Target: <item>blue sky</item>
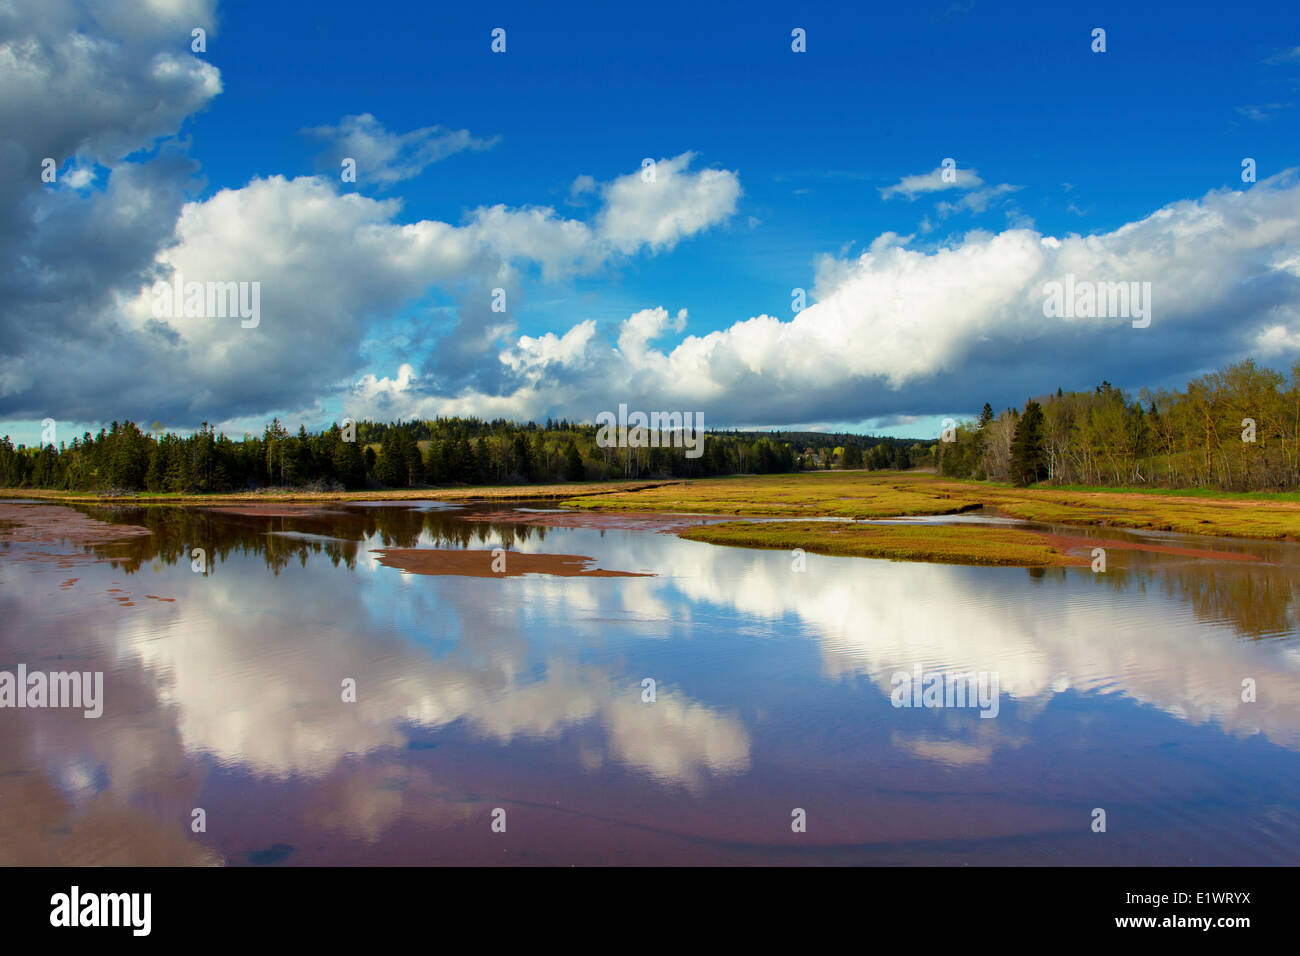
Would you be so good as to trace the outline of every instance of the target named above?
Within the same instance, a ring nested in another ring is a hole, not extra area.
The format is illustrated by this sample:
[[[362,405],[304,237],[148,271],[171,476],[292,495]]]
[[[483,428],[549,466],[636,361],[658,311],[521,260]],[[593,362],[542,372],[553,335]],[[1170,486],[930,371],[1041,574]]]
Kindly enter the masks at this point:
[[[207,418],[237,432],[279,414],[314,428],[349,412],[378,417],[458,411],[589,420],[617,403],[700,408],[712,425],[845,427],[933,436],[942,417],[1021,402],[1027,394],[1113,381],[1130,388],[1171,385],[1246,355],[1286,369],[1298,353],[1295,185],[1300,68],[1300,13],[1284,4],[1093,4],[1063,9],[1037,3],[831,4],[393,4],[314,3],[308,10],[259,3],[180,0],[171,18],[61,1],[19,4],[0,41],[37,37],[37,59],[74,32],[178,58],[190,85],[116,74],[111,56],[95,61],[99,84],[117,87],[123,102],[83,124],[45,120],[79,91],[51,83],[45,108],[11,106],[4,135],[30,161],[55,150],[65,186],[5,196],[15,235],[15,324],[26,294],[39,301],[0,380],[0,429],[31,442],[47,415],[72,429],[124,417],[186,429]],[[546,256],[516,237],[481,239],[461,272],[446,259],[400,274],[389,297],[367,287],[386,267],[351,256],[359,276],[325,302],[310,302],[312,281],[276,301],[276,293],[318,269],[340,285],[358,232],[337,235],[314,256],[305,210],[364,196],[367,212],[352,230],[440,223],[464,229],[500,203],[514,231],[532,210],[595,229],[621,178],[633,186],[642,160],[681,158],[678,198],[645,213],[622,245],[597,235],[593,264],[544,270]],[[1115,236],[1096,259],[1097,279],[1150,280],[1176,290],[1181,276],[1214,273],[1219,244],[1233,248],[1204,310],[1179,301],[1141,341],[1121,322],[1048,334],[1007,316],[1042,270],[990,239],[1010,233],[1040,237]],[[279,281],[266,249],[207,278],[261,280],[268,305],[265,325],[236,340],[133,320],[124,301],[177,262],[192,276],[243,235],[275,236],[280,228],[304,246]],[[357,116],[375,138],[411,136],[411,149],[458,132],[474,144],[386,178],[361,163],[356,184],[339,182],[337,140]],[[1013,292],[954,281],[955,302],[990,295],[987,311],[941,319],[945,304],[916,294],[963,264],[1001,277],[1023,270]],[[1180,228],[1122,231],[1174,203],[1198,203],[1187,216],[1237,230],[1183,256]],[[460,315],[499,280],[510,290],[509,324],[466,353]],[[877,339],[900,357],[918,351],[890,321],[933,323],[923,340],[943,342],[903,376],[868,353]],[[696,223],[668,228],[645,217],[693,209],[704,170],[725,172],[715,208]],[[78,234],[78,218],[106,225],[100,248],[51,251],[50,222]],[[640,362],[615,345],[629,316],[662,308]],[[951,156],[965,179],[947,190],[885,190],[934,170]],[[132,222],[108,184],[132,175],[156,212]],[[801,327],[743,326],[756,316],[791,323],[793,287],[824,303]],[[811,335],[826,355],[826,379],[783,365]],[[24,372],[42,345],[65,358],[57,388]],[[44,255],[75,289],[31,292]],[[877,317],[875,288],[887,288],[907,319]],[[595,322],[555,357],[538,341]],[[699,355],[673,353],[684,338],[719,333]],[[188,50],[188,24],[209,24],[207,51]],[[1242,158],[1255,158],[1259,184],[1241,182]],[[494,27],[506,29],[506,53],[489,50]],[[57,304],[85,319],[40,319]],[[806,30],[807,53],[791,51],[793,28]],[[1106,52],[1091,51],[1093,28],[1106,29]],[[88,185],[65,185],[75,169],[94,172]],[[103,244],[123,248],[118,263],[105,262]],[[873,241],[898,234],[864,264]],[[115,328],[123,355],[102,348]],[[185,208],[203,220],[183,234]],[[1144,261],[1131,276],[1115,263]],[[316,322],[331,307],[351,313]]]
[[[306,24],[301,13],[254,2],[222,5],[223,26],[210,54],[229,84],[210,109],[186,124],[211,187],[238,186],[259,175],[316,173],[319,144],[295,129],[334,123],[343,115],[372,113],[391,131],[438,125],[501,138],[495,149],[453,156],[400,187],[406,221],[429,217],[456,223],[467,208],[482,203],[563,205],[576,175],[608,179],[637,167],[641,159],[688,152],[740,174],[746,196],[737,220],[672,255],[650,256],[580,288],[601,294],[611,320],[650,303],[690,308],[692,327],[721,328],[743,314],[789,314],[792,287],[810,284],[813,257],[866,243],[884,231],[913,232],[927,207],[881,200],[878,190],[951,156],[989,180],[1024,186],[1009,202],[1049,233],[1112,229],[1170,202],[1238,181],[1242,156],[1274,157],[1274,172],[1297,159],[1295,108],[1267,122],[1247,120],[1236,108],[1300,99],[1300,68],[1281,69],[1264,61],[1281,50],[1286,26],[1300,44],[1300,18],[1275,3],[1238,6],[1100,4],[1068,11],[1034,4],[809,5],[656,3],[652,9],[605,4],[416,5],[385,23],[359,24],[355,3],[321,3]],[[521,331],[544,330],[566,314],[563,300],[519,315]],[[1005,208],[944,223],[932,240],[978,225],[1005,226]],[[808,31],[808,54],[792,54],[789,32],[796,24]],[[1107,53],[1091,53],[1091,28],[1106,24]],[[490,53],[489,31],[507,28],[507,53]]]

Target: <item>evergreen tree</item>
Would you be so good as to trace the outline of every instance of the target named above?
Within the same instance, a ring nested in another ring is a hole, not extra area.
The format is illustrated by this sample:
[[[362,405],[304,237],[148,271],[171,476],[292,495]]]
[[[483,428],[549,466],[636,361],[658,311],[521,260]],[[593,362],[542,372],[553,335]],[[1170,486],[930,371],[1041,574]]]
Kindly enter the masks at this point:
[[[516,435],[514,442],[514,450],[517,470],[521,479],[527,481],[531,481],[534,470],[532,447],[524,435],[521,433]]]
[[[566,462],[565,467],[566,479],[570,481],[582,481],[585,477],[585,470],[582,458],[575,442],[570,438],[565,453]]]
[[[484,437],[480,436],[476,441],[474,447],[474,456],[473,479],[476,484],[483,484],[487,482],[491,473],[491,466],[487,441]]]
[[[377,476],[381,484],[390,487],[398,487],[405,484],[405,462],[398,446],[398,433],[393,429],[389,429],[384,435],[381,441],[377,467]]]
[[[417,441],[410,433],[403,430],[402,435],[401,446],[404,465],[404,479],[406,486],[411,487],[421,485],[424,481],[424,473],[423,460]]]
[[[432,484],[440,484],[448,481],[444,442],[434,437],[426,450],[424,460],[426,480]]]
[[[363,455],[357,442],[346,442],[338,435],[331,458],[335,477],[350,491],[364,486],[366,469]]]
[[[1027,486],[1043,479],[1047,476],[1046,455],[1044,437],[1044,416],[1040,405],[1032,400],[1028,400],[1023,414],[1016,423],[1012,441],[1010,469],[1012,480],[1017,486]]]
[[[168,444],[164,442],[156,445],[151,454],[145,480],[145,486],[147,490],[155,492],[163,491],[165,487],[165,480],[167,472],[167,452]]]
[[[529,481],[550,481],[548,455],[542,431],[538,431],[534,434],[532,454],[533,470],[530,476]]]
[[[286,465],[284,451],[284,442],[288,435],[287,428],[279,422],[278,418],[273,418],[272,424],[267,425],[264,436],[264,441],[266,456],[266,470],[271,482],[284,483],[285,479]]]
[[[474,464],[473,453],[466,434],[463,430],[455,440],[452,457],[453,480],[471,485],[474,481]]]

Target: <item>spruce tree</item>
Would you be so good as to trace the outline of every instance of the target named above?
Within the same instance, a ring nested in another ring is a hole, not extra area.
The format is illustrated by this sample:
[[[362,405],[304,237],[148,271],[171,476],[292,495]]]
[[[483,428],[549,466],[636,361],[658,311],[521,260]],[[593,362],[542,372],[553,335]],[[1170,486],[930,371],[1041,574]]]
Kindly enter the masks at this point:
[[[153,449],[146,474],[145,482],[146,488],[150,491],[157,492],[165,490],[165,480],[167,472],[167,443],[158,443]]]
[[[471,485],[474,481],[473,473],[474,467],[473,455],[466,435],[463,431],[455,440],[451,466],[454,480]]]
[[[1012,441],[1010,471],[1013,482],[1019,486],[1026,486],[1046,478],[1046,458],[1044,436],[1044,418],[1041,407],[1036,401],[1028,400],[1023,414],[1016,423]]]
[[[570,481],[582,481],[585,477],[585,471],[582,458],[574,441],[570,438],[566,450],[566,478]]]
[[[424,460],[426,480],[431,484],[440,484],[448,482],[446,460],[445,443],[436,437],[431,439]]]

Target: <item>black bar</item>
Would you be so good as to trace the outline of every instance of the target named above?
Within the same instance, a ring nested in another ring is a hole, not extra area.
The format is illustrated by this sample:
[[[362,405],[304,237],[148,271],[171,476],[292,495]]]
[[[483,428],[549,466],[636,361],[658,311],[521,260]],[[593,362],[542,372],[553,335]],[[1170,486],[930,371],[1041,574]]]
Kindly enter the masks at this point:
[[[601,927],[622,928],[627,946],[660,945],[692,925],[721,930],[734,939],[753,932],[760,939],[778,925],[820,938],[841,928],[858,941],[926,938],[994,942],[1000,933],[1040,932],[1058,941],[1100,937],[1182,941],[1196,934],[1229,944],[1256,930],[1282,932],[1294,925],[1294,872],[1287,869],[1058,868],[848,869],[617,869],[390,869],[265,867],[236,869],[13,869],[1,871],[3,927],[8,941],[36,937],[58,940],[187,943],[286,943],[402,940],[413,937],[448,945],[462,933],[498,943],[504,935],[533,934],[533,939],[587,937],[612,946],[621,945]],[[130,927],[52,927],[53,898],[75,886],[80,895],[150,893],[148,937],[137,937]],[[1132,919],[1155,921],[1149,925],[1118,925]],[[1216,920],[1208,929],[1186,921]],[[1225,919],[1246,921],[1240,925],[1216,925]]]

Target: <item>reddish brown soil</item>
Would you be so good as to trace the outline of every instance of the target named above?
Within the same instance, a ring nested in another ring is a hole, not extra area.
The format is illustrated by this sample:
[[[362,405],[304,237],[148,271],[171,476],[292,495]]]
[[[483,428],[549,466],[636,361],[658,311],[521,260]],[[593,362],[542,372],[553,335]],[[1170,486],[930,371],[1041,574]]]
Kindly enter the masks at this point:
[[[493,551],[476,550],[388,548],[375,550],[381,564],[412,573],[430,575],[452,575],[482,577],[514,577],[532,573],[566,577],[622,577],[653,576],[639,573],[586,568],[593,558],[578,555],[525,553],[510,551],[505,552],[505,571],[493,571]]]
[[[71,508],[54,505],[26,505],[0,503],[0,542],[46,542],[81,548],[96,545],[94,553],[86,551],[25,551],[19,554],[7,554],[5,559],[20,562],[53,563],[57,569],[68,569],[113,559],[111,554],[114,542],[124,544],[130,538],[150,534],[149,529],[137,526],[108,524],[86,516]],[[121,588],[108,588],[107,595],[120,607],[136,607],[130,595]],[[72,577],[62,581],[59,586],[65,590],[73,588],[80,578]]]
[[[0,555],[4,560],[20,563],[24,562],[53,563],[57,569],[70,569],[90,565],[105,559],[98,554],[80,553],[57,553],[42,551],[27,551],[21,555],[0,551]]]
[[[27,542],[43,542],[66,541],[79,545],[85,545],[150,534],[149,529],[132,525],[110,524],[90,518],[71,508],[53,505],[8,504],[0,501],[0,541]]]

